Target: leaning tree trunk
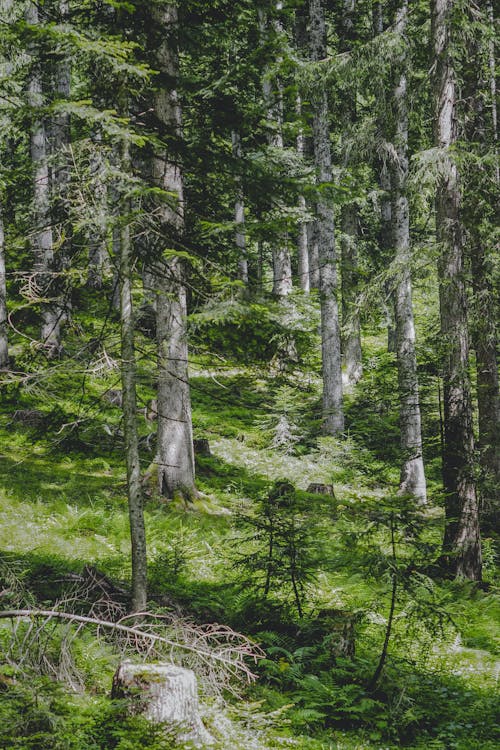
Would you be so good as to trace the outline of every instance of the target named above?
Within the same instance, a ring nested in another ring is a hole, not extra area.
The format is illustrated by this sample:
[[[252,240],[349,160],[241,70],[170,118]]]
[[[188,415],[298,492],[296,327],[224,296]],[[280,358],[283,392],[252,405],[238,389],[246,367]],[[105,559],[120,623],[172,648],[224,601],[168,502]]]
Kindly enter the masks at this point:
[[[172,497],[177,494],[190,499],[195,492],[195,473],[190,392],[188,376],[187,305],[184,264],[178,257],[165,256],[156,262],[157,314],[158,370],[158,426],[157,457],[159,490],[162,495]],[[181,108],[175,85],[178,75],[178,61],[174,38],[178,23],[177,6],[169,4],[152,10],[153,23],[158,35],[155,46],[155,64],[160,72],[160,85],[154,95],[154,113],[159,129],[178,141],[181,133]],[[161,235],[171,239],[170,248],[181,240],[184,227],[183,178],[181,164],[165,152],[156,151],[153,158],[153,179],[156,185],[171,195],[176,195],[176,204],[172,206],[164,201],[158,208]]]
[[[7,298],[6,281],[5,250],[5,242],[4,225],[0,206],[0,369],[5,369],[9,367],[8,333]]]
[[[390,120],[394,123],[393,141],[394,155],[391,164],[392,202],[391,209],[392,237],[396,265],[395,300],[396,344],[400,414],[400,437],[403,454],[400,482],[400,491],[412,495],[420,503],[426,503],[426,483],[423,463],[420,406],[415,345],[415,331],[412,300],[410,229],[407,189],[408,169],[407,58],[407,49],[404,41],[408,11],[408,0],[402,0],[396,15],[395,31],[400,35],[401,50],[394,67],[395,76]]]
[[[147,566],[146,543],[138,441],[136,383],[136,368],[134,334],[134,320],[132,298],[132,249],[128,219],[122,215],[122,226],[120,234],[119,259],[121,342],[121,357],[122,401],[127,479],[129,517],[132,555],[132,595],[131,608],[133,612],[145,611],[147,598]],[[123,170],[129,169],[129,161],[126,147],[124,146]],[[123,212],[130,213],[129,201],[123,201]]]
[[[235,181],[236,189],[235,212],[235,219],[236,231],[235,236],[238,255],[238,278],[246,288],[248,285],[248,265],[246,245],[245,224],[245,213],[243,189],[242,179],[240,174],[242,154],[241,141],[238,131],[232,130],[232,154],[236,164],[237,175]]]
[[[40,111],[44,104],[44,100],[40,64],[35,44],[30,44],[31,65],[28,81],[28,103],[33,112],[33,119],[30,136],[30,145],[33,174],[33,213],[34,229],[31,236],[31,243],[34,260],[33,273],[36,298],[40,300],[41,314],[41,341],[49,356],[55,356],[61,349],[61,320],[63,312],[58,296],[57,289],[59,280],[54,257],[53,236],[51,221],[50,183],[48,161],[48,142],[45,123]],[[36,27],[40,24],[38,6],[30,1],[26,6],[25,19],[28,26]]]
[[[457,576],[480,581],[482,567],[478,504],[475,481],[473,422],[469,373],[469,353],[467,299],[464,277],[462,235],[459,213],[461,199],[457,166],[450,151],[457,139],[456,122],[456,97],[455,74],[450,49],[451,13],[454,7],[454,0],[432,0],[432,36],[434,49],[436,110],[435,121],[435,143],[442,153],[441,160],[442,165],[436,192],[436,232],[441,251],[439,266],[439,287],[441,335],[445,350],[443,359],[444,415],[443,475],[445,494],[445,518],[444,555],[449,556],[450,566]]]
[[[313,110],[313,130],[315,163],[317,172],[318,195],[317,202],[317,231],[320,274],[320,291],[323,389],[323,429],[326,434],[337,435],[343,432],[344,426],[339,315],[337,299],[337,263],[334,224],[334,212],[331,198],[326,193],[324,188],[332,179],[331,154],[330,148],[327,97],[324,85],[318,77],[314,84],[311,94],[311,102]],[[310,51],[312,61],[317,63],[326,57],[326,31],[322,0],[310,0],[309,6],[310,16]]]

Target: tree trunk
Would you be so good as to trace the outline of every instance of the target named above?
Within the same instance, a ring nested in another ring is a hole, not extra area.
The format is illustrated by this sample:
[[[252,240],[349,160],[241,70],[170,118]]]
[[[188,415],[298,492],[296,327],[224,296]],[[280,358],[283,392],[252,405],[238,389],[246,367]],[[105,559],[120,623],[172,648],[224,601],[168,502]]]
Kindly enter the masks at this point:
[[[474,295],[476,310],[474,330],[474,347],[476,352],[477,392],[479,435],[478,445],[483,474],[482,491],[482,519],[483,529],[494,530],[500,509],[500,404],[497,350],[497,334],[494,311],[494,298],[491,280],[491,262],[479,233],[472,231],[471,253]]]
[[[60,329],[63,311],[57,294],[58,276],[55,266],[51,217],[50,184],[48,162],[48,143],[45,124],[39,111],[44,104],[41,74],[35,46],[31,45],[29,52],[31,59],[31,66],[28,82],[28,102],[33,112],[33,119],[30,136],[30,145],[33,170],[33,210],[34,230],[31,236],[31,243],[34,260],[34,279],[37,297],[41,302],[41,341],[49,356],[55,356],[61,349]],[[39,16],[38,7],[33,1],[26,5],[25,18],[27,24],[34,27],[39,26]]]
[[[196,676],[192,670],[168,664],[135,664],[130,661],[124,661],[119,667],[113,678],[112,697],[116,699],[127,700],[131,714],[141,713],[153,723],[164,724],[173,729],[177,729],[181,734],[176,739],[180,742],[192,742],[196,746],[204,746],[213,744],[214,740],[205,728],[200,717]]]
[[[362,354],[359,310],[357,301],[358,283],[358,206],[354,203],[349,203],[344,206],[341,213],[341,270],[343,349],[343,357],[347,382],[352,385],[358,382],[362,376]],[[341,27],[342,51],[351,52],[355,39],[355,22],[356,0],[344,0]],[[357,116],[356,90],[343,105],[343,131],[347,132],[356,124]],[[347,169],[350,160],[347,149],[344,149],[344,164]]]
[[[299,220],[297,231],[298,274],[299,286],[307,294],[310,290],[309,257],[308,236],[308,223],[304,220]],[[303,161],[305,158],[305,136],[301,127],[297,136],[297,153]],[[307,209],[306,199],[304,195],[299,195],[298,202],[299,211],[304,215]],[[300,118],[302,115],[302,103],[300,94],[298,94],[296,104],[297,114]]]
[[[146,544],[140,469],[137,422],[136,371],[134,336],[134,319],[132,301],[132,278],[131,259],[132,253],[129,224],[124,222],[120,235],[119,271],[120,287],[121,353],[122,405],[124,427],[129,516],[132,557],[132,595],[131,608],[133,612],[145,611],[147,602],[147,567]],[[124,147],[125,155],[123,161],[122,169],[128,169],[128,156]],[[123,207],[124,212],[129,213],[130,208],[126,200]]]
[[[436,110],[435,121],[435,144],[443,152],[441,169],[436,196],[436,231],[441,250],[439,266],[441,335],[445,350],[443,360],[444,408],[444,433],[443,474],[445,494],[445,519],[444,554],[449,557],[450,566],[457,576],[480,581],[482,568],[478,505],[474,474],[474,444],[472,410],[469,375],[469,352],[467,306],[463,263],[462,234],[459,216],[460,194],[458,170],[450,151],[456,140],[456,102],[455,75],[450,50],[451,13],[455,0],[432,0],[432,36],[434,48]]]
[[[71,178],[70,161],[70,150],[71,140],[70,117],[68,112],[61,111],[53,115],[51,125],[51,139],[52,159],[51,184],[53,199],[52,211],[54,231],[56,235],[55,240],[57,247],[57,266],[60,272],[67,268],[70,261],[72,238],[72,230],[69,213],[69,191]],[[54,64],[53,77],[54,92],[56,99],[62,102],[69,102],[71,90],[71,61],[65,54],[57,57]],[[69,12],[69,5],[67,0],[58,0],[59,21],[63,24],[68,22]],[[57,287],[62,290],[64,283],[60,282]],[[69,299],[68,292],[65,299]]]
[[[344,334],[343,356],[345,365],[347,382],[354,385],[362,378],[362,358],[360,320],[356,297],[358,285],[358,271],[357,234],[358,212],[355,204],[347,204],[342,211],[342,238],[341,242],[342,252],[342,319]]]
[[[321,329],[323,378],[323,429],[326,434],[337,435],[343,432],[344,426],[339,315],[337,299],[337,264],[334,227],[334,212],[331,198],[325,194],[325,185],[332,181],[331,156],[329,134],[327,94],[323,84],[318,78],[313,85],[311,100],[313,111],[313,129],[315,164],[317,172],[317,184],[319,188],[317,202],[317,229],[320,276]],[[326,30],[322,0],[310,0],[310,51],[312,61],[317,63],[326,57]]]
[[[0,212],[0,369],[7,369],[9,365],[8,338],[7,294],[6,287],[5,245],[5,240],[3,219]]]
[[[238,278],[247,288],[248,282],[248,264],[246,248],[245,222],[243,187],[241,177],[237,172],[237,176],[235,180],[236,188],[235,215],[236,235],[236,245],[238,253]],[[241,140],[238,131],[232,131],[232,153],[238,170],[242,157]]]
[[[267,112],[268,126],[268,145],[276,149],[283,149],[283,135],[282,131],[283,119],[283,95],[280,81],[276,82],[275,91],[268,75],[265,75],[262,85],[264,102]],[[279,297],[286,297],[292,290],[292,273],[290,252],[286,234],[281,234],[273,243],[272,253],[273,263],[273,294]],[[261,36],[265,39],[268,21],[264,9],[258,9]],[[281,25],[276,21],[274,26],[276,33],[282,33]],[[278,11],[282,8],[282,0],[276,0],[275,6]]]
[[[102,147],[102,136],[98,130],[93,137],[93,152],[90,158],[90,165],[93,194],[94,219],[87,233],[89,246],[88,255],[88,267],[87,284],[94,289],[101,289],[103,284],[103,277],[105,269],[109,266],[109,258],[107,246],[107,193],[105,181]]]
[[[156,262],[158,369],[158,424],[157,457],[159,490],[162,495],[172,497],[177,494],[190,499],[195,492],[195,478],[190,391],[188,375],[187,304],[183,262],[177,257],[167,257]],[[153,26],[161,31],[155,51],[155,63],[160,72],[160,84],[154,95],[154,113],[160,129],[178,140],[181,133],[181,108],[175,84],[178,74],[178,60],[173,37],[178,25],[177,7],[171,4],[152,9]],[[182,238],[184,226],[183,178],[181,165],[165,152],[156,152],[153,158],[153,178],[155,185],[178,198],[175,206],[164,202],[158,207],[161,235],[170,239],[170,248]]]
[[[408,168],[408,125],[407,102],[407,52],[405,44],[395,65],[395,77],[392,95],[392,111],[390,119],[394,124],[393,140],[394,157],[391,161],[392,202],[391,209],[392,237],[397,273],[395,288],[396,343],[400,412],[400,437],[403,454],[399,491],[413,495],[419,503],[426,503],[426,483],[423,464],[420,407],[415,342],[415,331],[412,301],[410,232],[407,190]],[[404,0],[400,4],[396,16],[395,30],[401,37],[405,36],[409,3]]]

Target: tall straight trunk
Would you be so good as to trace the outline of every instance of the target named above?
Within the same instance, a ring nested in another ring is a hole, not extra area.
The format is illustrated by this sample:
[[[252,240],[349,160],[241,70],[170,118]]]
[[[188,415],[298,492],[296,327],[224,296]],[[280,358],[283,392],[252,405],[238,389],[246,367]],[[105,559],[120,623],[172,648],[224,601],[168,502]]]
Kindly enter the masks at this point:
[[[379,158],[377,166],[380,191],[380,228],[378,241],[382,256],[382,263],[388,263],[391,256],[392,237],[391,174],[385,158]],[[396,352],[395,303],[393,285],[391,279],[386,279],[383,286],[383,307],[385,316],[387,332],[387,352]],[[383,140],[385,132],[387,106],[385,102],[386,92],[385,82],[380,80],[377,95],[379,102],[377,122],[378,137]],[[384,32],[384,14],[381,2],[374,2],[372,12],[372,23],[373,33],[375,37]]]
[[[121,340],[121,354],[122,406],[124,428],[129,517],[132,558],[132,593],[131,608],[133,612],[145,611],[147,601],[147,566],[146,543],[138,441],[136,383],[136,368],[134,334],[134,320],[132,298],[132,249],[129,224],[124,222],[120,232],[119,255],[118,259],[119,269]],[[125,155],[122,168],[126,169],[128,165],[128,155],[124,146]],[[130,213],[129,203],[125,201],[123,207],[124,212]]]
[[[38,297],[41,301],[41,341],[49,356],[55,356],[61,349],[61,320],[63,312],[58,295],[58,276],[54,256],[54,247],[51,220],[51,193],[48,160],[48,141],[45,123],[39,111],[44,104],[44,99],[40,66],[35,45],[31,45],[29,52],[31,57],[31,67],[28,80],[28,102],[33,111],[33,118],[30,135],[30,146],[33,174],[33,215],[34,229],[31,235],[31,244],[34,260],[34,278]],[[30,1],[26,6],[25,19],[29,26],[37,27],[40,23],[38,7],[35,3]]]
[[[342,232],[341,239],[342,261],[342,318],[344,334],[343,353],[347,381],[350,385],[356,383],[362,378],[362,357],[360,319],[356,297],[358,288],[358,258],[357,245],[358,233],[357,229],[358,223],[358,212],[356,204],[347,204],[342,211]]]
[[[8,332],[7,298],[6,281],[5,248],[5,242],[4,225],[0,206],[0,369],[6,369],[9,365]]]
[[[308,237],[308,223],[304,220],[299,220],[297,230],[298,279],[300,288],[307,294],[310,290],[309,256]],[[306,149],[305,148],[305,136],[301,127],[297,136],[297,153],[302,160],[305,160]],[[305,214],[307,209],[307,205],[305,196],[301,194],[298,199],[298,207],[301,214]],[[296,104],[297,114],[299,118],[302,116],[302,103],[301,96],[298,94]]]
[[[479,425],[478,444],[482,472],[481,493],[481,527],[488,532],[493,531],[500,512],[500,400],[497,352],[498,336],[495,314],[495,295],[493,287],[493,259],[487,242],[481,235],[480,227],[485,203],[473,196],[469,214],[469,233],[475,310],[473,332],[473,343],[476,355],[478,421]],[[472,120],[475,128],[474,136],[482,145],[497,154],[497,120],[494,39],[489,39],[487,49],[489,68],[489,82],[485,81],[481,72],[480,59],[476,60],[471,96],[474,113]],[[490,122],[486,121],[481,94],[489,87],[491,97]],[[487,18],[492,30],[494,29],[493,4],[489,1],[486,5]],[[493,193],[500,183],[497,159],[493,168]],[[479,180],[484,179],[484,175],[478,174]],[[486,195],[486,201],[492,196]]]
[[[497,98],[496,73],[495,44],[495,39],[493,35],[489,41],[488,57],[489,69],[489,82],[491,105],[491,121],[492,139],[495,155],[498,155],[498,121]],[[492,35],[495,29],[495,19],[493,3],[488,0],[486,6],[488,21],[491,27]],[[497,184],[500,183],[500,166],[497,158],[495,162],[495,179]]]
[[[313,130],[315,163],[317,174],[317,184],[319,188],[317,202],[317,228],[320,277],[321,330],[322,348],[323,404],[323,431],[329,435],[337,435],[343,432],[344,426],[339,315],[337,296],[338,287],[333,204],[331,198],[325,193],[324,186],[332,181],[331,151],[330,147],[327,97],[325,87],[318,78],[314,83],[311,93],[311,102],[313,110]],[[310,52],[312,61],[317,63],[326,57],[326,29],[322,0],[309,0],[310,20]]]
[[[283,149],[284,144],[282,131],[283,121],[283,96],[281,84],[278,80],[274,86],[266,73],[262,85],[264,102],[267,112],[268,126],[268,145],[276,149]],[[273,294],[279,297],[286,297],[292,290],[292,272],[290,251],[286,234],[280,234],[273,243],[272,253],[273,263]],[[261,37],[265,38],[268,26],[268,20],[263,9],[258,10]],[[276,20],[273,24],[276,33],[282,33],[281,25]],[[281,0],[276,0],[275,5],[276,10],[281,10],[283,4]]]
[[[316,218],[307,225],[308,244],[309,266],[309,270],[310,288],[315,289],[320,289],[320,266],[318,240],[318,223]]]
[[[235,212],[236,238],[236,245],[238,253],[238,278],[246,287],[248,284],[248,264],[246,246],[244,202],[243,189],[241,176],[237,173],[235,181],[236,189]],[[242,157],[241,139],[239,133],[233,130],[232,133],[232,153],[238,168]]]
[[[68,266],[71,250],[71,226],[69,218],[69,189],[71,177],[70,162],[71,126],[69,112],[61,111],[53,115],[50,129],[52,158],[51,183],[53,198],[52,214],[54,219],[53,223],[58,251],[58,265],[61,270]],[[53,80],[54,92],[56,99],[65,102],[69,101],[71,90],[71,61],[65,54],[55,60],[53,72]],[[69,13],[69,5],[68,0],[58,0],[59,21],[63,24],[68,23]]]
[[[98,129],[94,134],[92,139],[93,147],[93,152],[90,158],[90,167],[92,175],[94,217],[87,234],[89,246],[88,253],[88,265],[87,282],[90,288],[101,289],[103,284],[104,271],[109,269],[109,258],[107,246],[107,191],[105,181],[102,147],[102,135]]]
[[[435,118],[435,144],[443,152],[441,172],[436,191],[436,231],[441,250],[439,265],[441,335],[445,349],[442,366],[444,391],[444,432],[443,475],[445,494],[445,517],[444,554],[450,557],[450,565],[457,576],[480,581],[482,567],[478,504],[474,474],[474,437],[469,372],[469,352],[467,302],[463,263],[462,232],[459,214],[461,200],[458,170],[451,153],[451,148],[457,140],[455,74],[450,49],[451,13],[454,7],[454,0],[432,0],[432,37],[434,49],[436,113]]]
[[[307,294],[310,290],[310,270],[309,241],[308,222],[300,218],[297,227],[297,244],[298,280],[300,288]],[[307,53],[307,16],[303,11],[297,10],[295,20],[295,41],[298,53],[301,57]],[[306,137],[301,123],[297,136],[296,144],[298,157],[305,165],[307,156]],[[298,90],[296,101],[296,114],[300,123],[302,119],[302,93],[300,87],[300,81],[297,82]],[[307,212],[307,202],[304,195],[300,194],[298,200],[299,213],[303,215]]]
[[[483,530],[493,531],[500,512],[500,403],[497,349],[497,333],[494,310],[494,294],[491,281],[492,276],[491,259],[482,239],[477,231],[471,231],[471,254],[474,296],[476,308],[473,342],[476,354],[477,394],[479,433],[478,445],[483,476],[482,489],[482,506],[481,513]]]
[[[158,429],[157,454],[159,492],[168,497],[179,495],[189,499],[195,492],[195,473],[190,393],[188,374],[187,308],[184,264],[178,257],[163,257],[156,262],[157,313],[158,373]],[[178,75],[178,60],[174,36],[178,25],[177,7],[171,4],[152,9],[152,20],[158,36],[155,52],[155,64],[160,72],[158,87],[154,95],[154,114],[160,129],[177,140],[181,133],[181,108],[175,85]],[[171,239],[169,246],[175,246],[183,236],[184,224],[183,177],[181,165],[165,152],[158,151],[154,154],[152,167],[154,184],[176,197],[176,204],[172,206],[164,202],[158,208],[161,235]]]
[[[411,262],[412,256],[410,242],[409,207],[407,190],[408,172],[408,113],[407,90],[407,48],[404,39],[406,31],[408,11],[408,0],[401,0],[396,14],[395,31],[400,37],[401,51],[394,66],[394,86],[392,92],[391,121],[395,124],[392,136],[394,156],[391,162],[391,177],[392,197],[391,206],[392,242],[397,274],[394,293],[395,305],[396,339],[400,417],[400,437],[403,454],[399,491],[413,495],[419,503],[426,503],[426,483],[423,462],[420,407],[415,342],[415,332],[412,299]]]
[[[344,206],[341,213],[341,270],[343,349],[343,357],[347,382],[351,384],[357,383],[362,376],[362,353],[359,309],[357,301],[358,287],[358,207],[354,202]],[[351,51],[355,40],[355,22],[356,0],[344,0],[341,27],[342,51]],[[356,90],[354,90],[343,106],[343,131],[347,131],[356,124],[357,116]],[[344,155],[344,163],[348,168],[350,159],[346,149]]]

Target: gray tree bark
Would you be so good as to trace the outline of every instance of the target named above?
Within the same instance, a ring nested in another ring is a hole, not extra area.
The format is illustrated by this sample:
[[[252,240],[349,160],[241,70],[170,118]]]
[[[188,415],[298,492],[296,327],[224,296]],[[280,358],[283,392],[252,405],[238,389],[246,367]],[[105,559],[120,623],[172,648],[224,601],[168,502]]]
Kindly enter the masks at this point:
[[[267,111],[268,127],[268,145],[274,148],[282,150],[284,145],[282,129],[283,121],[283,97],[281,84],[278,80],[274,87],[266,71],[262,85],[264,104]],[[279,297],[287,297],[292,290],[292,274],[291,259],[287,235],[280,235],[273,243],[272,253],[273,263],[273,294]],[[262,8],[258,10],[260,31],[262,38],[266,36],[268,21],[265,12]],[[281,0],[273,0],[277,10],[281,10],[283,4]],[[279,23],[275,21],[274,28],[277,33],[282,33],[282,29]]]
[[[235,237],[238,254],[238,278],[246,287],[248,284],[248,264],[246,246],[245,223],[244,203],[243,186],[241,177],[237,175],[235,181],[236,189],[235,212],[235,220],[236,230]],[[242,157],[241,139],[238,131],[232,131],[232,151],[233,157],[238,163]]]
[[[451,13],[454,7],[454,0],[432,0],[432,38],[434,50],[435,116],[435,144],[442,152],[442,166],[436,193],[436,232],[441,251],[439,265],[441,334],[445,349],[443,360],[444,421],[443,477],[445,493],[445,530],[443,548],[445,556],[449,556],[449,564],[457,576],[480,581],[482,566],[478,503],[474,475],[474,444],[471,394],[469,376],[469,353],[467,300],[464,277],[462,235],[459,213],[461,200],[458,169],[450,151],[457,138],[455,73],[450,49]]]
[[[0,212],[0,369],[7,369],[9,365],[8,332],[7,293],[6,286],[5,244],[4,224],[2,216]]]
[[[358,382],[362,376],[362,355],[360,321],[359,310],[357,298],[358,290],[358,206],[354,203],[344,205],[341,214],[341,269],[343,357],[347,382],[352,385]],[[351,51],[355,37],[355,22],[356,0],[344,0],[343,7],[341,30],[342,44],[340,48],[344,51]],[[343,110],[343,130],[346,131],[357,122],[356,90],[345,103]],[[349,165],[350,157],[345,150],[344,155],[345,167]]]
[[[394,124],[392,138],[394,149],[394,157],[391,161],[392,204],[391,208],[392,242],[397,272],[394,295],[395,300],[396,338],[400,415],[400,437],[403,454],[399,491],[413,495],[419,503],[426,503],[426,483],[423,462],[420,407],[415,342],[415,332],[412,299],[411,264],[412,256],[410,242],[409,208],[407,191],[408,169],[408,114],[407,91],[407,53],[406,44],[403,40],[406,30],[408,11],[408,0],[401,0],[395,19],[395,32],[399,34],[402,47],[394,66],[394,85],[392,93],[392,110],[390,119]]]
[[[34,230],[31,236],[31,244],[34,260],[34,279],[37,297],[41,300],[41,341],[49,356],[55,356],[61,349],[61,321],[63,312],[57,292],[58,276],[54,255],[54,248],[51,218],[51,192],[48,161],[48,141],[45,123],[40,114],[40,109],[44,104],[44,98],[41,73],[35,47],[31,45],[29,51],[31,58],[31,67],[28,80],[28,103],[34,114],[30,135],[30,146],[33,171],[33,210]],[[25,19],[28,25],[35,27],[40,24],[38,6],[30,0],[26,6]]]
[[[304,220],[300,220],[298,224],[297,233],[298,274],[299,286],[307,294],[310,290],[309,257],[308,236],[308,223]],[[302,160],[305,160],[306,153],[304,132],[300,128],[297,138],[297,153]],[[307,209],[306,199],[304,195],[299,195],[298,202],[298,206],[301,213],[305,213]],[[302,114],[302,100],[300,94],[298,94],[296,104],[297,114],[300,118]]]
[[[345,366],[347,382],[351,384],[357,383],[362,378],[362,356],[360,319],[356,296],[358,288],[358,257],[357,246],[358,232],[357,228],[358,222],[358,212],[356,204],[347,204],[342,211],[342,231],[341,240],[342,262],[342,319],[344,335],[343,350],[343,357]]]
[[[133,612],[145,611],[147,602],[147,566],[146,539],[143,508],[137,426],[136,368],[134,333],[134,319],[132,297],[132,247],[129,224],[124,221],[120,234],[119,258],[121,347],[122,409],[123,413],[129,518],[131,541],[132,565],[132,591],[131,608]],[[129,166],[127,149],[125,145],[122,168],[125,172]],[[131,209],[127,200],[122,202],[123,213],[129,213]]]
[[[323,188],[319,193],[317,201],[317,232],[320,273],[321,335],[322,343],[323,389],[323,429],[326,434],[337,435],[343,432],[344,424],[339,315],[337,296],[338,289],[334,218],[334,211],[332,201]],[[313,85],[311,100],[313,111],[313,131],[315,164],[317,172],[317,185],[322,188],[332,180],[331,154],[329,134],[327,91],[318,79]],[[318,63],[326,57],[326,30],[322,0],[309,0],[310,22],[310,52],[312,61]]]
[[[190,499],[195,492],[195,472],[190,392],[188,373],[187,307],[184,265],[179,257],[165,257],[156,264],[158,366],[158,426],[157,455],[159,492],[169,498],[177,494]],[[171,4],[152,9],[153,24],[163,32],[156,50],[156,62],[162,78],[154,96],[154,113],[162,129],[175,137],[179,137],[182,125],[180,104],[175,84],[178,74],[178,59],[173,37],[178,25],[177,7]],[[156,152],[153,159],[153,178],[156,185],[177,197],[175,206],[164,202],[158,207],[161,232],[165,239],[174,237],[174,245],[182,236],[184,225],[183,168],[165,153]]]

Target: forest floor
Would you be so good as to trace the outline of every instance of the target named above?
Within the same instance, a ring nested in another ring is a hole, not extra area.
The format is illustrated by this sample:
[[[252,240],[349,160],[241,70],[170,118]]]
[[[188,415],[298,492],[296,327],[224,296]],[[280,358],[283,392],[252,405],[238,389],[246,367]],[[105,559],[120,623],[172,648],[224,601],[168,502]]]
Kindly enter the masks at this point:
[[[225,707],[206,696],[204,714],[221,747],[365,750],[399,747],[468,750],[494,750],[499,739],[494,730],[499,669],[498,640],[499,605],[493,588],[494,562],[491,540],[485,540],[485,585],[483,589],[439,578],[425,568],[422,549],[433,550],[441,533],[438,463],[434,446],[427,451],[430,504],[423,514],[427,525],[419,547],[405,525],[401,537],[402,571],[414,566],[419,574],[401,585],[387,662],[380,682],[371,691],[367,686],[378,662],[386,630],[391,590],[391,560],[387,548],[388,519],[394,518],[390,502],[398,483],[394,369],[375,339],[367,344],[364,380],[347,395],[347,439],[339,440],[319,436],[320,382],[308,369],[274,373],[267,365],[247,366],[199,357],[192,370],[194,436],[209,439],[211,456],[197,456],[198,499],[189,504],[162,501],[150,485],[145,486],[150,588],[155,606],[170,606],[199,622],[222,622],[252,637],[266,649],[266,657],[257,667],[258,681]],[[64,365],[23,388],[13,388],[3,401],[0,428],[0,539],[3,610],[14,606],[13,577],[35,606],[52,607],[65,592],[64,582],[81,575],[85,565],[92,565],[121,587],[130,575],[128,521],[119,410],[103,396],[120,381],[113,361],[80,380]],[[0,746],[4,748],[103,748],[162,747],[116,733],[105,741],[103,713],[118,655],[103,644],[97,646],[82,635],[76,659],[81,677],[80,691],[48,689],[45,678],[5,663],[0,668]],[[302,546],[301,614],[282,570],[266,598],[262,594],[257,515],[274,481],[285,480],[297,488],[297,514],[289,516],[299,529],[292,541]],[[335,653],[328,630],[314,629],[319,613],[352,614],[356,653]],[[154,426],[141,416],[143,470],[151,463]],[[309,483],[333,484],[335,499],[307,494]],[[429,387],[424,423],[435,427],[438,409]],[[153,395],[146,370],[138,393],[143,404]],[[7,649],[12,625],[5,621],[0,629],[2,649]],[[99,727],[89,741],[84,725]]]

